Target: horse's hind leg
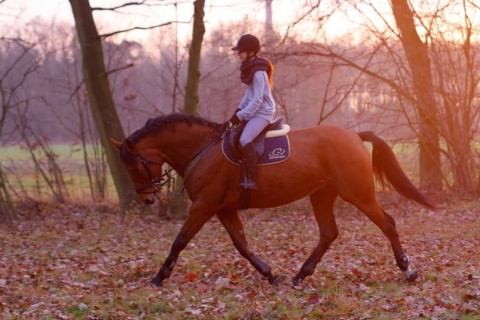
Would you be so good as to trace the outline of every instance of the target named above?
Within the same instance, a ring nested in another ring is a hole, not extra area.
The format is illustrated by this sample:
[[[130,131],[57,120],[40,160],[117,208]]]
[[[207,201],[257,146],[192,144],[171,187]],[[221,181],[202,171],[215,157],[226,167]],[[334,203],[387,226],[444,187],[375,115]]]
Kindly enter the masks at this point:
[[[367,203],[358,203],[350,202],[354,205],[368,217],[373,222],[378,226],[389,240],[393,250],[397,265],[403,272],[408,281],[415,281],[418,277],[418,273],[410,269],[409,265],[410,263],[408,258],[402,248],[396,227],[394,218],[383,210],[374,197],[373,199]]]
[[[312,204],[316,221],[318,225],[320,233],[319,243],[304,263],[296,276],[292,280],[293,285],[297,285],[299,281],[303,281],[307,276],[312,275],[318,263],[321,259],[332,243],[338,236],[338,230],[333,212],[333,208],[337,195],[333,190],[322,189],[310,195],[310,200]]]
[[[241,221],[236,210],[225,210],[217,214],[218,218],[229,234],[231,238],[234,245],[240,254],[245,258],[254,266],[257,271],[268,279],[269,283],[274,284],[276,283],[277,277],[272,275],[270,266],[261,260],[254,254],[251,251],[248,246],[245,236],[242,222]]]

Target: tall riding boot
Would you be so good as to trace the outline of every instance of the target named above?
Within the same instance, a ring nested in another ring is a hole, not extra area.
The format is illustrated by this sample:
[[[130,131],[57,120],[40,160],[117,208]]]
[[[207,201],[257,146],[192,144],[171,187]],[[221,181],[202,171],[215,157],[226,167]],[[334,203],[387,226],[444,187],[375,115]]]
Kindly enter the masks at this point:
[[[257,156],[255,148],[253,142],[247,144],[241,148],[242,162],[244,167],[245,175],[241,184],[242,189],[248,189],[257,190],[256,172],[257,168]]]

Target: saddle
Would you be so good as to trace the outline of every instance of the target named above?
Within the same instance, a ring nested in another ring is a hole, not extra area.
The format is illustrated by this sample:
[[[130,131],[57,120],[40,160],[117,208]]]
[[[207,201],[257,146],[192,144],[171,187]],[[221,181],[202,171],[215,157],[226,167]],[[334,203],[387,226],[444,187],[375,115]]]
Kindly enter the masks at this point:
[[[253,141],[257,155],[259,165],[276,163],[281,162],[287,159],[289,155],[289,143],[287,134],[290,130],[290,126],[287,124],[282,124],[284,118],[280,117],[273,120]],[[240,164],[240,146],[239,139],[247,122],[242,122],[241,124],[228,132],[224,138],[222,145],[223,152],[226,158],[231,162],[238,165]]]

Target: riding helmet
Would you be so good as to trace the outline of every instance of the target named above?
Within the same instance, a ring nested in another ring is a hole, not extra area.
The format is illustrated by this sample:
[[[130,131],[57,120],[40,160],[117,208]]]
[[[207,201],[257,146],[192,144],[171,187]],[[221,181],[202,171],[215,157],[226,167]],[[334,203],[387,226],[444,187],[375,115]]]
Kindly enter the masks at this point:
[[[245,34],[240,37],[236,46],[232,48],[232,50],[237,51],[253,51],[256,55],[260,50],[260,43],[257,37],[254,36],[250,34]]]

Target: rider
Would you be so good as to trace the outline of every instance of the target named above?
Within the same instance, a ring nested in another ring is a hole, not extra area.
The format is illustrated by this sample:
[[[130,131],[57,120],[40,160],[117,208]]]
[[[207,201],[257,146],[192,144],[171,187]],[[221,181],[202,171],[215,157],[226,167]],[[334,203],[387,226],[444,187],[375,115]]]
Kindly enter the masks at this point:
[[[236,125],[243,121],[247,122],[240,138],[242,162],[245,168],[246,178],[241,184],[242,188],[247,189],[257,190],[256,174],[257,160],[256,151],[252,142],[259,134],[273,119],[276,110],[271,91],[273,84],[273,79],[274,65],[268,60],[257,55],[260,50],[260,43],[257,37],[250,34],[245,34],[239,38],[237,45],[231,49],[236,51],[241,61],[240,69],[241,73],[240,78],[242,82],[246,84],[246,92],[236,111],[229,121],[232,125]]]

